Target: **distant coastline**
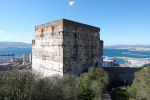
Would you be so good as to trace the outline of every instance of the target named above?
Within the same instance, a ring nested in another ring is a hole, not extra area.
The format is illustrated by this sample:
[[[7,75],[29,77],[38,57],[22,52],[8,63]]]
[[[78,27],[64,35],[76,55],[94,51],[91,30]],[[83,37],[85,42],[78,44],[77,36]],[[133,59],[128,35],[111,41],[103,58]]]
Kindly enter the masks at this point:
[[[135,51],[146,52],[150,52],[150,45],[114,45],[110,46],[106,46],[103,48],[110,49],[126,49],[130,51]]]
[[[146,47],[145,45],[141,46],[137,46],[133,45],[135,46],[129,45],[131,46],[127,45],[129,46],[108,46],[104,47],[104,56],[108,56],[109,58],[114,59],[120,62],[119,64],[121,64],[121,66],[136,67],[141,67],[146,64],[149,64],[150,62],[150,49],[148,45]]]
[[[17,49],[22,48],[31,48],[32,45],[30,43],[18,42],[0,42],[0,48],[19,48]]]
[[[17,57],[21,57],[24,55],[22,54],[27,54],[27,55],[31,54],[32,50],[31,46],[30,48],[0,48],[0,54],[14,54],[14,56],[0,56],[0,59],[10,59],[14,57],[16,58]]]

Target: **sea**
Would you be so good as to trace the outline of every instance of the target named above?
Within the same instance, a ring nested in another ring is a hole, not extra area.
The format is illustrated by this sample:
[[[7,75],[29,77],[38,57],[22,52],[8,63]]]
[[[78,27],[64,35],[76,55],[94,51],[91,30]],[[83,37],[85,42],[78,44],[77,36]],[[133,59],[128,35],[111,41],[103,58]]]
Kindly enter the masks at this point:
[[[123,57],[138,58],[150,58],[150,50],[149,52],[147,51],[132,51],[128,49],[116,49],[108,48],[104,48],[104,54],[102,55],[109,57],[110,57],[119,61],[120,64],[122,64],[126,63],[126,61],[120,58]],[[31,54],[32,49],[30,48],[0,48],[0,54],[5,54],[12,53],[16,55],[12,56],[7,56],[3,57],[5,56],[0,56],[0,59],[9,59],[15,57],[22,57],[24,53],[25,55],[30,54]]]
[[[0,56],[0,59],[9,59],[13,58],[22,57],[23,55],[27,55],[31,54],[32,49],[30,48],[0,48],[0,54],[10,54],[11,53],[16,55],[12,56]]]
[[[150,51],[133,51],[129,49],[116,49],[108,48],[104,48],[104,56],[110,57],[114,59],[119,61],[119,64],[124,64],[127,62],[123,59],[120,58],[122,57],[137,58],[150,58]]]

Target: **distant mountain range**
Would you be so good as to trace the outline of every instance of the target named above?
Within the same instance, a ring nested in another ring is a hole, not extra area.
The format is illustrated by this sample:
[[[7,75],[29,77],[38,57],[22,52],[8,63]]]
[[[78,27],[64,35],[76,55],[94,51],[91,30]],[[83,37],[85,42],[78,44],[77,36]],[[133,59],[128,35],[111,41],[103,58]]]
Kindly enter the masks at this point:
[[[136,47],[143,48],[150,48],[150,45],[112,45],[108,46],[104,46],[104,48],[138,48]]]
[[[0,42],[0,48],[31,48],[31,44],[30,43],[18,42]]]
[[[19,42],[0,42],[0,48],[31,48],[32,46],[33,45],[29,43]],[[138,48],[136,47],[145,48],[150,48],[150,45],[110,45],[108,46],[104,46],[104,48],[109,48],[113,49],[118,48]]]

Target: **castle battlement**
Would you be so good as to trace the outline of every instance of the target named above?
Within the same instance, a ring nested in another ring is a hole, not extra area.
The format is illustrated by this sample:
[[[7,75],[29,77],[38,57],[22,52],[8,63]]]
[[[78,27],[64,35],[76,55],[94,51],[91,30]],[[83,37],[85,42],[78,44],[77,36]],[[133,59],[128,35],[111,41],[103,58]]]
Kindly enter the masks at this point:
[[[36,34],[34,40],[32,40],[32,69],[41,73],[45,76],[49,76],[53,75],[58,74],[62,76],[66,73],[73,74],[79,74],[84,71],[85,71],[90,67],[99,66],[102,64],[103,46],[103,42],[104,41],[100,40],[100,36],[99,31],[100,33],[100,28],[93,26],[65,19],[62,19],[40,25],[36,26],[35,29]]]

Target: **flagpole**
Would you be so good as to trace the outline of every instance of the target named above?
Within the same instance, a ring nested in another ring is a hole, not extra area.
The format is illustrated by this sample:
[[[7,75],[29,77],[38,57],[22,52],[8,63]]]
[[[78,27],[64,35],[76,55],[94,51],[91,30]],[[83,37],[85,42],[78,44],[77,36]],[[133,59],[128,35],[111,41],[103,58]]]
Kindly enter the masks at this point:
[[[69,18],[70,11],[69,10],[70,10],[69,1],[70,0],[68,0],[68,20]]]

